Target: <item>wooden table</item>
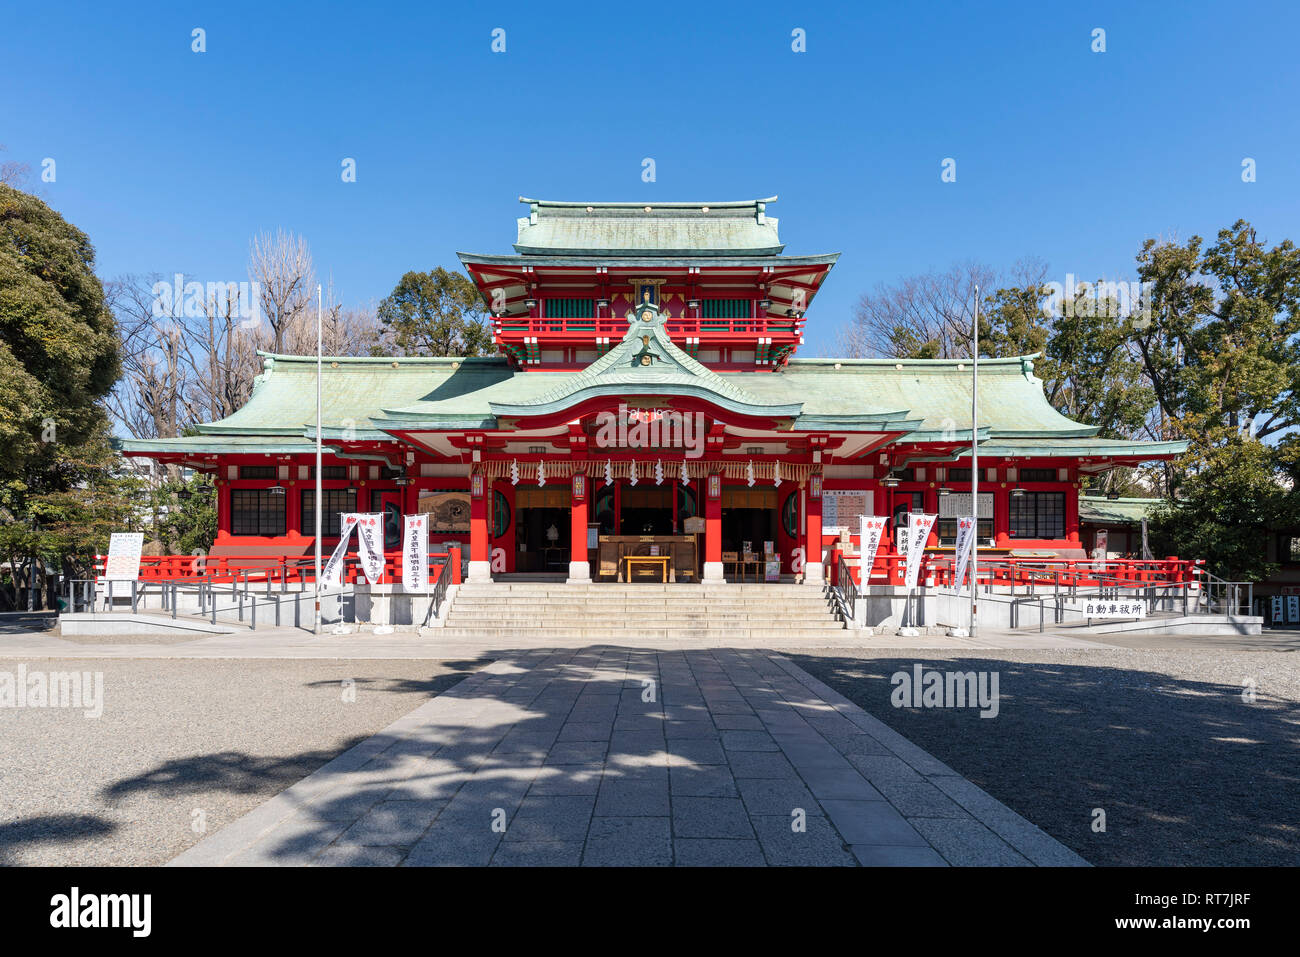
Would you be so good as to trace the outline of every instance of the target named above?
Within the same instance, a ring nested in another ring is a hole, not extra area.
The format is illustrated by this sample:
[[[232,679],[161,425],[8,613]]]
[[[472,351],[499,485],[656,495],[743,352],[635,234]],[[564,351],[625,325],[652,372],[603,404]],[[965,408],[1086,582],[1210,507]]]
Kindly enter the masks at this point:
[[[671,556],[645,555],[624,555],[622,559],[623,565],[621,577],[623,581],[632,582],[633,565],[644,564],[654,565],[658,567],[661,581],[665,583],[669,582],[669,574],[671,562]]]
[[[743,583],[745,579],[745,572],[749,566],[754,566],[754,578],[755,582],[763,581],[765,577],[765,559],[752,553],[744,556],[734,552],[723,552],[722,557],[722,565],[732,565],[737,578]]]

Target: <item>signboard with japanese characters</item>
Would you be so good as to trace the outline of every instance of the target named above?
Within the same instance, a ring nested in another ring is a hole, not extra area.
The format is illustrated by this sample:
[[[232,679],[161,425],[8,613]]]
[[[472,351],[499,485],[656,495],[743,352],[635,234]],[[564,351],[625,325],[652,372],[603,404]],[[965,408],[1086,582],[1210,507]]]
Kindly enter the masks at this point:
[[[823,489],[822,504],[823,535],[836,535],[845,530],[852,532],[857,530],[861,516],[871,516],[873,512],[873,499],[872,492],[868,490],[841,490]]]
[[[1130,619],[1144,618],[1146,614],[1146,603],[1140,599],[1115,598],[1111,599],[1087,599],[1076,602],[1073,607],[1086,618],[1099,619],[1111,618]]]
[[[119,580],[134,581],[138,579],[142,552],[143,533],[118,532],[111,533],[108,553],[103,576],[104,580]]]

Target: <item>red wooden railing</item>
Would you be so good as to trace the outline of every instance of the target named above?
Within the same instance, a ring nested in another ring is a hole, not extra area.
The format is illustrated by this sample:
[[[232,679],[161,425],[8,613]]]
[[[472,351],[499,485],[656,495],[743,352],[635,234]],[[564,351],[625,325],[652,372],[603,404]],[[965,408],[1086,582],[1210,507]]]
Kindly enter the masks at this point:
[[[1136,587],[1149,584],[1178,584],[1198,581],[1203,562],[1173,557],[1157,560],[1111,559],[1098,565],[1089,559],[1066,560],[998,556],[978,563],[979,583],[996,587],[1016,587],[1032,583],[1050,586],[1057,581],[1063,587],[1095,587],[1103,584]],[[905,580],[906,556],[890,554],[877,556],[871,571],[869,585],[902,585]],[[951,586],[956,569],[951,555],[927,553],[923,558],[918,581],[932,580],[937,585]],[[839,581],[839,563],[847,562],[855,585],[861,585],[858,556],[844,554],[837,548],[832,550],[828,581]]]
[[[138,580],[144,582],[207,580],[213,583],[230,583],[237,580],[280,583],[311,582],[315,580],[313,559],[300,556],[267,556],[223,554],[214,556],[172,555],[142,555]],[[455,558],[451,563],[451,584],[460,584],[461,548],[455,547],[448,551],[429,553],[430,583],[438,581],[443,560],[454,554]],[[401,581],[402,551],[394,550],[384,553],[384,569],[379,585]],[[348,552],[344,567],[344,583],[354,583],[364,579],[356,552]],[[96,577],[102,578],[106,557],[98,554],[95,561]]]

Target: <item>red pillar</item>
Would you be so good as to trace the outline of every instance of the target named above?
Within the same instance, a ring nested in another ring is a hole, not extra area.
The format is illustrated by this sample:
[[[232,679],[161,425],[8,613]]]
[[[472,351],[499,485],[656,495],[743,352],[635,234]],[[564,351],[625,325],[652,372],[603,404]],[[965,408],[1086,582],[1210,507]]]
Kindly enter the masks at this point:
[[[810,490],[805,490],[806,514],[806,532],[804,545],[806,554],[805,573],[805,583],[816,584],[823,580],[822,507],[822,499],[812,497]]]
[[[488,505],[488,483],[482,474],[471,475],[470,555],[469,577],[473,580],[487,580],[491,578],[489,550]]]
[[[707,581],[723,581],[721,530],[721,474],[712,474],[707,476],[702,484],[704,493],[705,541],[704,570],[703,579]]]
[[[1080,539],[1078,499],[1079,491],[1072,482],[1065,490],[1066,496],[1065,527],[1066,539],[1070,542],[1077,544]]]
[[[588,489],[587,475],[583,473],[575,473],[571,481],[571,538],[569,574],[569,580],[590,580],[587,543]]]

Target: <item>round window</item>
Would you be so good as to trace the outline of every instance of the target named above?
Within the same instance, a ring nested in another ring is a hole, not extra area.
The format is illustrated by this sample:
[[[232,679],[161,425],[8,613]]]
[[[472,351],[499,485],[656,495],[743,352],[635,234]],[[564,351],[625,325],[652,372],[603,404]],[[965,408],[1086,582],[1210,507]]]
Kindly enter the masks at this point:
[[[786,498],[781,512],[783,529],[788,537],[792,539],[797,539],[798,500],[798,491],[793,491]]]
[[[494,490],[493,496],[494,506],[494,514],[493,537],[498,538],[505,536],[509,528],[511,519],[511,509],[506,495],[500,490]]]

